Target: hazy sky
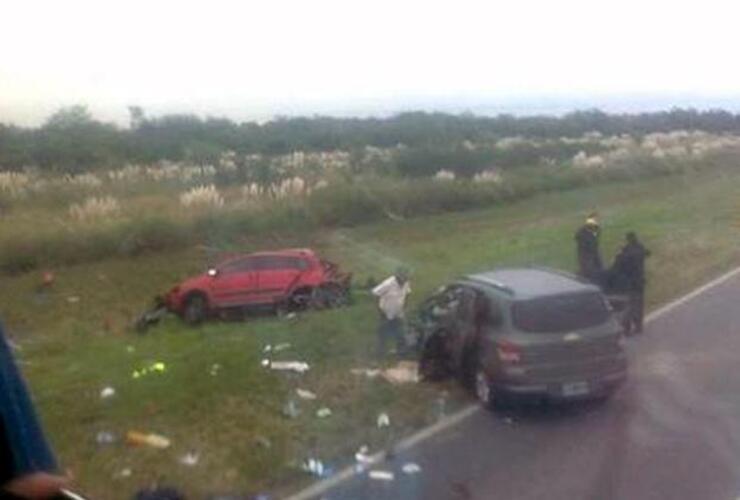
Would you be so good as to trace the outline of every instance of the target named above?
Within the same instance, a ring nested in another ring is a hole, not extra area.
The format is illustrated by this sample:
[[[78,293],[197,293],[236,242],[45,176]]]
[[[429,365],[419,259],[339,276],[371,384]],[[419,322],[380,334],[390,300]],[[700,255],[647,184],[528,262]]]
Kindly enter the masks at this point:
[[[0,20],[0,121],[35,125],[61,105],[86,103],[97,117],[126,122],[128,104],[138,104],[153,113],[185,111],[228,116],[235,119],[263,119],[275,113],[385,113],[404,107],[435,107],[435,103],[503,101],[548,95],[564,99],[588,95],[598,98],[618,94],[723,96],[740,94],[737,23],[740,8],[729,2],[555,0],[545,1],[512,0],[500,1],[308,0],[210,1],[2,0]]]

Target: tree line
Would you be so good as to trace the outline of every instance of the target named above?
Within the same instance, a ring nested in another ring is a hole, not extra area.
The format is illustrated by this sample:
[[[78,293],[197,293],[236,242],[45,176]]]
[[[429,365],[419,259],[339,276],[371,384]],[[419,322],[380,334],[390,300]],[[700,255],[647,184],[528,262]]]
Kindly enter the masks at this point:
[[[211,163],[223,152],[229,150],[244,154],[277,155],[297,151],[359,150],[367,146],[386,148],[402,144],[416,150],[455,148],[466,141],[477,142],[516,136],[535,138],[577,137],[593,131],[606,135],[631,134],[636,135],[685,129],[716,133],[740,131],[740,115],[721,110],[674,109],[667,111],[633,114],[608,114],[598,110],[576,111],[563,116],[516,116],[504,114],[492,117],[477,116],[469,113],[459,114],[408,112],[385,118],[339,118],[319,116],[312,117],[278,118],[262,124],[251,122],[237,123],[229,119],[182,114],[149,117],[141,107],[129,107],[130,127],[121,127],[96,120],[83,105],[62,108],[52,115],[40,127],[29,128],[0,123],[0,168],[13,170],[32,165],[44,170],[72,173],[120,166],[126,163],[148,163],[163,160]],[[407,163],[422,169],[421,158],[406,158]],[[472,158],[471,164],[488,160]]]

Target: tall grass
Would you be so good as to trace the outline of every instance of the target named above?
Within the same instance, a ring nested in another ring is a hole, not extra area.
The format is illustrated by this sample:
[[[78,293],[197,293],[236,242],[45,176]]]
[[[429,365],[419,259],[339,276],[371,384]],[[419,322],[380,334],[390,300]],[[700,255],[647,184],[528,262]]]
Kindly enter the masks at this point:
[[[542,192],[563,191],[599,183],[636,180],[685,172],[700,168],[725,168],[733,165],[734,155],[715,155],[698,161],[682,160],[668,161],[645,157],[607,168],[575,169],[566,165],[520,169],[497,182],[481,182],[463,181],[439,182],[433,178],[419,179],[402,179],[386,177],[373,177],[354,182],[337,183],[302,197],[280,199],[264,204],[230,207],[217,211],[182,210],[168,214],[142,215],[141,211],[129,212],[132,216],[86,224],[47,225],[43,230],[12,231],[0,237],[0,273],[24,273],[39,267],[72,264],[96,260],[114,255],[134,256],[150,252],[161,252],[201,243],[217,247],[232,248],[258,234],[303,231],[324,227],[352,226],[388,218],[402,218],[492,206],[526,198]],[[165,200],[173,197],[170,191],[161,193]]]

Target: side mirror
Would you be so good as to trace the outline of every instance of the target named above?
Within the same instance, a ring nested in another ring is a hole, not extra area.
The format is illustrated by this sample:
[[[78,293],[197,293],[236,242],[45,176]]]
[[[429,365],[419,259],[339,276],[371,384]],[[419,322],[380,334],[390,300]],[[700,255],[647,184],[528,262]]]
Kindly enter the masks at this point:
[[[207,272],[208,276],[212,277],[216,277],[218,274],[218,270],[215,268],[209,268]]]

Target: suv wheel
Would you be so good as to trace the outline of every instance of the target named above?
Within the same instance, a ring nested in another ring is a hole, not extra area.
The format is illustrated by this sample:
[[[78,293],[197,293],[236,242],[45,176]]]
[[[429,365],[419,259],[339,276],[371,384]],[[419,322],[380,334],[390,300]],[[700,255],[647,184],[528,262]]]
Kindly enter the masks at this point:
[[[187,299],[184,310],[183,317],[186,323],[192,325],[196,325],[202,322],[206,318],[207,305],[205,297],[200,294],[194,294]]]

